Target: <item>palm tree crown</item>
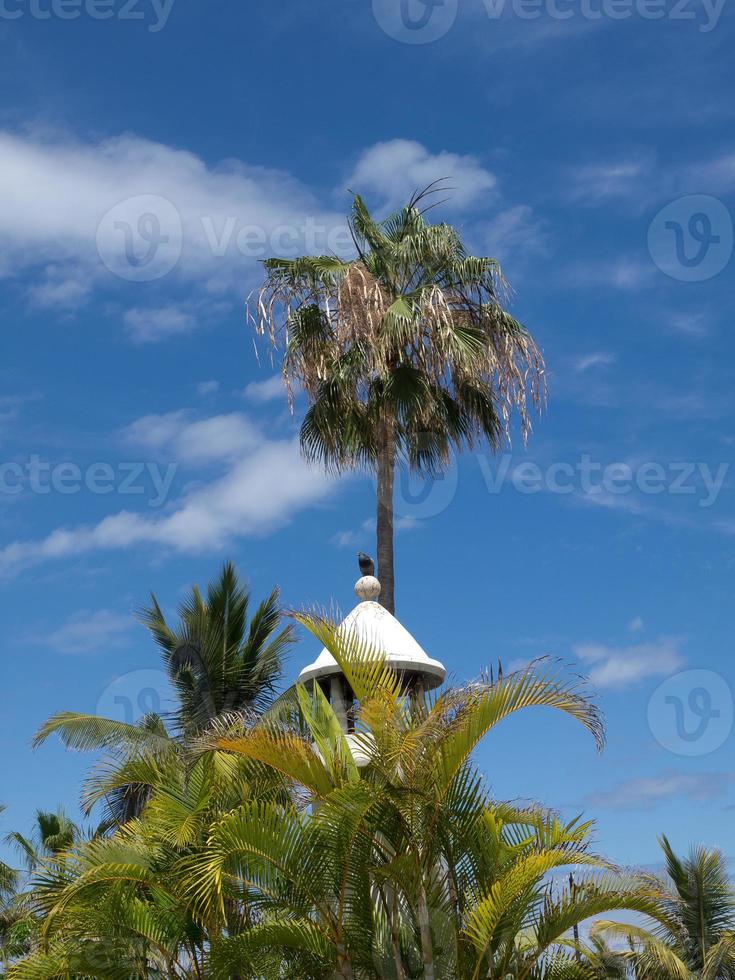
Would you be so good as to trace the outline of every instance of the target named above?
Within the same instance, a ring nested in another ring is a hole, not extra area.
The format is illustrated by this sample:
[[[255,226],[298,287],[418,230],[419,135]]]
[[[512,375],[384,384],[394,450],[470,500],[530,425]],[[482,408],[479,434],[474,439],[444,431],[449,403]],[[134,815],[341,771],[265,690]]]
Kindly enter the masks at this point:
[[[109,754],[87,782],[84,798],[86,810],[102,800],[111,824],[121,825],[140,812],[150,793],[149,781],[138,773],[141,754],[161,760],[181,751],[221,716],[246,712],[259,713],[276,697],[284,653],[295,638],[292,624],[281,627],[282,612],[277,588],[250,614],[250,596],[232,563],[225,563],[217,579],[209,585],[204,596],[195,585],[179,606],[179,619],[175,626],[169,625],[154,594],[149,605],[140,612],[140,619],[155,639],[176,699],[172,712],[146,715],[135,724],[74,712],[59,712],[45,723],[35,737],[36,746],[56,731],[69,749],[106,750]]]
[[[274,590],[257,608],[248,623],[250,594],[240,581],[234,565],[226,562],[217,580],[209,584],[205,598],[196,585],[179,606],[179,620],[175,627],[169,626],[155,596],[151,595],[151,604],[141,611],[140,619],[150,632],[159,648],[177,699],[177,706],[171,717],[175,730],[189,736],[198,734],[221,714],[246,710],[261,711],[276,695],[281,673],[283,653],[293,641],[293,627],[289,624],[279,630],[281,615],[278,590]]]
[[[665,861],[666,879],[650,878],[651,889],[656,901],[656,927],[650,931],[638,926],[601,920],[593,926],[593,936],[626,940],[630,951],[622,955],[635,967],[635,976],[684,980],[733,980],[735,976],[735,891],[732,886],[725,857],[720,851],[700,846],[693,847],[686,858],[677,856],[666,836],[660,838]]]
[[[528,396],[538,406],[545,396],[544,361],[532,338],[502,305],[504,281],[496,259],[469,255],[457,231],[447,224],[428,224],[422,203],[430,188],[412,198],[405,207],[380,222],[373,219],[361,198],[355,195],[349,221],[358,257],[347,261],[328,255],[265,260],[266,280],[260,292],[254,316],[258,330],[284,346],[283,374],[290,396],[294,385],[306,390],[310,405],[300,430],[303,453],[335,471],[361,467],[377,473],[377,523],[379,575],[383,588],[380,601],[393,612],[393,482],[397,463],[429,476],[447,465],[451,448],[460,449],[485,440],[494,450],[510,431],[512,411],[517,409],[524,439],[530,430]]]

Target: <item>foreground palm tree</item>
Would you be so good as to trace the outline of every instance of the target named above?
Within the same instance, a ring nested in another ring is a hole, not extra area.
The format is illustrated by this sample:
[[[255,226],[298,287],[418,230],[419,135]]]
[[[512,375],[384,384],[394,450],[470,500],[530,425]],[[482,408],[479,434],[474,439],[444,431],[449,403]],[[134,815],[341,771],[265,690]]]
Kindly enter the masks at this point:
[[[179,752],[219,717],[233,712],[258,714],[277,696],[283,657],[294,637],[292,624],[283,626],[277,588],[249,616],[251,598],[232,564],[227,562],[203,595],[195,585],[180,605],[178,624],[169,626],[154,594],[139,616],[158,646],[175,699],[173,710],[164,714],[149,714],[133,724],[75,712],[62,712],[49,719],[38,732],[33,743],[38,746],[53,733],[58,733],[65,746],[73,749],[109,751],[110,755],[94,773],[82,798],[87,811],[97,802],[104,803],[110,825],[118,825],[139,814],[151,788],[143,777],[131,778],[146,769],[138,764],[142,754],[162,760]]]
[[[735,977],[735,895],[725,857],[720,851],[695,846],[686,858],[677,857],[665,835],[660,839],[665,861],[666,879],[650,878],[656,901],[658,926],[652,930],[639,926],[601,920],[593,925],[592,936],[623,940],[628,944],[628,950],[620,956],[632,966],[637,977],[673,980],[731,980]]]
[[[145,745],[113,777],[92,775],[105,789],[136,780],[150,789],[140,814],[105,837],[83,840],[44,861],[35,873],[30,898],[38,920],[26,954],[9,966],[8,980],[62,980],[81,976],[124,980],[230,978],[245,980],[443,980],[456,977],[465,980],[601,980],[602,974],[573,942],[573,928],[590,917],[623,908],[657,917],[658,899],[647,881],[622,875],[590,850],[589,824],[566,823],[538,807],[521,808],[492,801],[471,757],[476,744],[504,718],[531,707],[555,708],[581,723],[601,743],[603,735],[599,714],[578,684],[537,666],[494,680],[407,698],[400,679],[387,665],[381,652],[329,622],[305,615],[298,618],[335,657],[359,702],[355,732],[346,737],[319,686],[291,688],[257,720],[222,714],[178,751],[167,754]],[[572,866],[575,870],[574,888],[556,886]]]
[[[492,802],[470,758],[476,745],[498,722],[522,709],[537,706],[553,707],[578,720],[601,741],[599,714],[582,693],[559,678],[533,669],[430,697],[405,698],[400,679],[386,666],[380,652],[330,624],[308,616],[300,618],[337,660],[359,703],[355,734],[347,738],[318,684],[310,691],[298,686],[290,695],[300,723],[294,727],[270,716],[241,735],[231,734],[219,739],[218,747],[282,775],[300,790],[291,805],[255,800],[227,816],[213,829],[204,849],[186,865],[189,893],[200,918],[212,918],[228,899],[247,897],[261,911],[258,924],[235,937],[224,935],[212,948],[212,960],[222,975],[323,977],[442,978],[514,977],[523,980],[543,976],[543,963],[553,960],[558,976],[575,962],[565,951],[565,937],[576,923],[607,910],[627,907],[647,912],[653,907],[644,884],[617,873],[589,850],[589,825],[564,824],[539,808],[522,809]],[[549,875],[571,865],[589,869],[578,877],[574,889],[550,892]],[[294,974],[283,972],[285,962],[293,966]]]
[[[421,209],[430,187],[383,221],[374,220],[360,197],[355,195],[349,222],[358,256],[349,262],[330,256],[306,256],[291,260],[274,258],[265,261],[266,277],[253,314],[258,330],[284,346],[283,374],[290,396],[294,385],[304,389],[311,403],[301,428],[301,447],[308,459],[320,461],[336,472],[363,466],[377,475],[377,552],[382,604],[394,612],[393,498],[396,465],[403,464],[416,473],[432,475],[447,464],[450,452],[485,440],[494,450],[510,432],[511,412],[517,409],[524,438],[530,429],[527,396],[538,406],[545,394],[543,359],[532,338],[502,305],[503,277],[496,259],[469,255],[457,231],[447,224],[429,225]]]

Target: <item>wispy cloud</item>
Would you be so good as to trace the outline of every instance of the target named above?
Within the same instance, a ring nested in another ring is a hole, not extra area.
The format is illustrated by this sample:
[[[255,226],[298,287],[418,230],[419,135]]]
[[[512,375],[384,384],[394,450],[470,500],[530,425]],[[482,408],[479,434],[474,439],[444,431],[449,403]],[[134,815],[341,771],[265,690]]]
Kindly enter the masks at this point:
[[[680,334],[695,339],[703,339],[711,333],[710,323],[711,317],[703,310],[691,312],[674,312],[668,315],[665,320],[666,324]]]
[[[735,185],[735,152],[726,152],[716,157],[698,162],[689,167],[686,172],[686,180],[692,190],[702,193],[716,194],[730,191]]]
[[[366,548],[369,540],[374,536],[376,525],[375,519],[369,518],[362,522],[359,528],[339,531],[331,538],[331,543],[340,548],[355,547]],[[416,529],[421,526],[421,522],[412,516],[405,516],[394,519],[394,532],[401,533]]]
[[[653,161],[649,154],[621,160],[596,163],[572,169],[567,176],[568,196],[572,200],[591,205],[602,205],[616,199],[627,199],[638,197],[646,187],[646,181],[653,168]]]
[[[75,613],[57,628],[44,633],[35,633],[28,639],[36,645],[42,646],[49,651],[72,655],[77,654],[98,653],[103,654],[123,644],[132,622],[131,617],[122,615],[109,609],[103,609],[94,612],[82,611]]]
[[[170,413],[146,415],[132,423],[123,430],[123,438],[128,443],[149,451],[166,454],[168,458],[177,461],[193,463],[211,462],[236,458],[257,447],[263,439],[259,431],[246,416],[240,413],[233,413],[213,416],[205,419],[192,419],[185,410]]]
[[[152,283],[165,276],[167,284],[197,288],[202,296],[229,293],[240,297],[248,270],[255,276],[258,260],[275,251],[327,250],[327,240],[307,246],[304,229],[343,230],[348,241],[342,215],[321,204],[314,194],[288,174],[239,161],[210,166],[195,154],[134,136],[123,136],[96,144],[67,137],[51,139],[0,131],[0,147],[5,179],[15,189],[0,213],[0,273],[9,276],[33,270],[34,282],[30,297],[37,304],[72,307],[89,299],[95,289],[115,290],[141,274]],[[185,309],[168,304],[132,311],[126,323],[134,340],[144,341],[193,328]],[[150,247],[150,260],[142,254]]]
[[[197,325],[197,318],[190,310],[174,305],[156,308],[143,309],[137,307],[126,311],[123,318],[125,326],[131,338],[135,342],[140,344],[158,341],[179,334],[191,333]]]
[[[628,810],[650,809],[661,803],[684,797],[690,800],[705,802],[721,798],[735,780],[735,775],[731,773],[695,773],[672,770],[661,775],[635,778],[624,781],[608,790],[590,794],[584,799],[585,804],[594,807]]]
[[[156,513],[122,510],[94,524],[60,527],[41,539],[15,541],[0,550],[0,573],[7,574],[46,561],[95,552],[155,544],[181,552],[211,552],[240,537],[263,534],[290,521],[300,510],[322,502],[336,485],[318,468],[309,467],[303,460],[297,439],[269,439],[243,416],[235,414],[191,421],[183,411],[142,418],[127,428],[125,436],[138,445],[197,468],[197,482],[172,501],[165,511]],[[216,473],[202,477],[202,465],[210,466]]]
[[[596,687],[620,689],[650,677],[666,676],[680,669],[685,661],[680,649],[683,644],[682,638],[672,637],[663,637],[654,642],[631,645],[626,647],[612,646],[599,643],[589,643],[579,644],[573,647],[573,652],[584,664],[589,666],[589,679]]]
[[[244,391],[245,398],[256,404],[264,404],[279,399],[283,399],[285,395],[284,381],[281,375],[275,375],[261,381],[255,381],[248,384]]]
[[[634,291],[648,286],[659,273],[650,258],[642,259],[624,256],[611,259],[582,261],[570,265],[566,281],[573,286],[581,288],[605,288],[624,291]]]
[[[406,139],[395,139],[378,143],[361,154],[345,184],[358,193],[379,195],[383,209],[391,209],[401,205],[415,192],[438,180],[446,179],[446,186],[452,190],[437,196],[446,199],[449,206],[459,209],[473,205],[478,199],[489,196],[496,188],[497,178],[474,157],[447,151],[433,152],[417,141]]]
[[[499,210],[490,221],[481,224],[472,236],[478,240],[480,254],[490,254],[502,262],[506,267],[511,263],[516,267],[537,256],[547,254],[549,250],[549,237],[545,222],[536,214],[531,206],[526,204],[516,204]]]
[[[617,357],[614,353],[600,351],[579,356],[575,361],[573,365],[574,371],[581,374],[585,373],[595,368],[606,367],[610,366],[616,362]]]

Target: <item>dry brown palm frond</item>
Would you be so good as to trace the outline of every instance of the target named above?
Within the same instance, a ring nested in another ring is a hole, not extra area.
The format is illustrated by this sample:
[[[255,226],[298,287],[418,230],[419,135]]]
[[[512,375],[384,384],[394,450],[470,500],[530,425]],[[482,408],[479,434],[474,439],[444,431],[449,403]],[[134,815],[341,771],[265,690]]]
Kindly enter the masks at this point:
[[[335,309],[331,310],[337,341],[342,344],[377,338],[389,303],[389,299],[384,289],[362,262],[355,262],[349,269],[340,282],[337,291]]]

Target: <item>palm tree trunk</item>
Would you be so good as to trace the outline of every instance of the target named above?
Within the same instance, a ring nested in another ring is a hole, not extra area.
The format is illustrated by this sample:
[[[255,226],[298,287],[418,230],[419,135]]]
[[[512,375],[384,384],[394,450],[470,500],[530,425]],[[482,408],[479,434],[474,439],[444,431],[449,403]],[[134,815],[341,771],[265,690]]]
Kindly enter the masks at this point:
[[[395,613],[394,590],[394,539],[393,516],[394,479],[395,471],[395,438],[392,420],[384,419],[379,423],[377,469],[377,549],[378,575],[381,585],[380,603],[391,613]]]
[[[399,921],[398,920],[399,913],[398,902],[398,891],[396,887],[392,887],[392,907],[390,913],[391,945],[392,953],[396,970],[396,980],[405,980],[405,974],[400,947],[398,928]]]
[[[425,886],[423,876],[419,884],[418,905],[418,913],[424,972],[424,980],[435,980],[433,953],[433,945],[431,935],[428,906]]]
[[[354,980],[354,974],[351,962],[342,943],[337,943],[337,960],[338,968],[337,977],[347,980]]]

